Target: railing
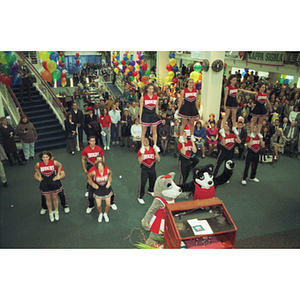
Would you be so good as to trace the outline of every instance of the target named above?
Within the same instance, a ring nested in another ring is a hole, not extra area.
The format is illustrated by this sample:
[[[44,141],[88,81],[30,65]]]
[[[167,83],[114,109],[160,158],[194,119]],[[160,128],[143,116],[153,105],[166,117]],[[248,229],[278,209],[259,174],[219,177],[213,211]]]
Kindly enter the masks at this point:
[[[114,94],[113,94],[111,90],[107,84],[103,79],[101,75],[99,77],[99,88],[102,84],[104,87],[105,91],[109,93],[114,101],[116,100],[116,98]]]
[[[15,51],[15,52],[24,62],[29,68],[31,72],[35,77],[37,82],[34,85],[49,105],[55,114],[63,128],[64,126],[64,121],[66,117],[66,111],[63,106],[63,105],[56,96],[52,89],[50,87],[48,83],[43,79],[41,75],[26,56],[21,52],[19,51]]]
[[[20,114],[23,114],[23,111],[10,86],[7,86],[0,82],[0,99],[2,99],[3,104],[5,108],[11,119],[13,125],[16,126],[18,125],[20,118]]]

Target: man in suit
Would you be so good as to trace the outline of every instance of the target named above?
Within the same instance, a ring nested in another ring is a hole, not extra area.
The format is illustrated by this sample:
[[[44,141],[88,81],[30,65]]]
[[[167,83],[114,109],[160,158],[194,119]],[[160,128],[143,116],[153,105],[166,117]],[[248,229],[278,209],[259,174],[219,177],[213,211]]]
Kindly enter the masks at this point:
[[[242,122],[240,120],[237,124],[237,131],[238,131],[241,142],[242,143],[236,143],[236,145],[238,148],[239,153],[238,156],[238,160],[243,159],[244,159],[244,154],[245,146],[247,135],[247,131],[244,127]]]
[[[174,157],[177,158],[177,151],[178,153],[177,146],[178,142],[179,144],[180,128],[178,119],[175,119],[174,124],[174,126],[171,126],[170,129],[170,141],[174,142],[175,145],[174,150]]]
[[[299,132],[296,126],[296,121],[292,121],[289,127],[288,125],[283,133],[286,138],[286,146],[290,146],[290,155],[288,155],[292,158],[293,157],[294,149],[298,142]]]
[[[24,101],[23,95],[24,89],[24,87],[26,87],[27,95],[29,101],[32,102],[30,90],[31,86],[30,71],[30,70],[27,65],[24,65],[23,60],[18,60],[19,68],[18,67],[18,72],[22,77],[22,81],[20,85],[20,99],[21,97],[20,103],[23,103]]]
[[[77,103],[75,102],[74,102],[70,111],[72,114],[72,121],[77,124],[78,135],[79,143],[80,150],[83,150],[83,126],[84,118],[82,110],[78,109]]]
[[[289,121],[287,117],[286,116],[283,120],[283,123],[281,127],[283,130],[283,131],[287,129],[285,128],[289,126]]]
[[[280,126],[280,122],[278,118],[277,120],[276,118],[274,126],[271,126],[270,129],[270,133],[272,136],[276,133],[278,128],[282,128],[282,126]]]

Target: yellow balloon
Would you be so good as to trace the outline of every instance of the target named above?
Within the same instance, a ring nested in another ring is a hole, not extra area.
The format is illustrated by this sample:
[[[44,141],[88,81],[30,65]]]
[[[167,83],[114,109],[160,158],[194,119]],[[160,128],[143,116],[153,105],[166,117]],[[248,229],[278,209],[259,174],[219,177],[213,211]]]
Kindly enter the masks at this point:
[[[117,75],[119,73],[119,69],[117,68],[115,68],[114,71]]]
[[[50,55],[48,51],[39,51],[39,57],[44,61],[50,60],[49,59]]]
[[[129,52],[127,55],[128,60],[131,56],[131,54]]]
[[[281,76],[284,80],[285,78],[286,80],[287,74],[281,74]]]
[[[172,58],[172,60],[171,58],[169,62],[172,67],[174,67],[175,66],[177,62],[176,59]]]
[[[117,55],[117,51],[116,52],[115,50],[114,55]]]
[[[141,89],[144,85],[144,83],[143,82],[139,82],[138,85]]]
[[[170,76],[167,76],[165,79],[166,82],[169,83],[173,80],[172,79]]]
[[[198,80],[202,80],[202,73],[198,73],[199,75],[199,76]]]
[[[62,87],[66,86],[67,82],[61,82]]]
[[[56,69],[57,65],[54,61],[50,60],[47,62],[47,68],[52,74]]]
[[[197,82],[199,78],[199,73],[198,73],[195,71],[194,71],[190,73],[190,77],[194,79],[194,82]]]
[[[129,70],[130,69],[126,69],[125,72],[126,76],[128,74]]]
[[[167,75],[173,79],[174,75],[175,75],[173,71],[171,71],[168,73],[169,74]]]
[[[140,68],[140,67],[137,63],[135,66],[136,70],[139,70]]]

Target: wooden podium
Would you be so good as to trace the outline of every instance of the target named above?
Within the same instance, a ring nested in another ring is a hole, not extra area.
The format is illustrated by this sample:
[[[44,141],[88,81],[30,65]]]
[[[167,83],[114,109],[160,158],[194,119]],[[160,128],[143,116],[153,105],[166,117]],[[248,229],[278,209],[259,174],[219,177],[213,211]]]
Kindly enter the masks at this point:
[[[203,200],[195,200],[175,203],[166,205],[165,214],[164,249],[180,249],[183,244],[185,248],[192,249],[233,249],[235,242],[237,229],[226,208],[222,201],[216,197]],[[187,221],[193,219],[206,220],[213,233],[205,234],[195,235],[190,225]]]

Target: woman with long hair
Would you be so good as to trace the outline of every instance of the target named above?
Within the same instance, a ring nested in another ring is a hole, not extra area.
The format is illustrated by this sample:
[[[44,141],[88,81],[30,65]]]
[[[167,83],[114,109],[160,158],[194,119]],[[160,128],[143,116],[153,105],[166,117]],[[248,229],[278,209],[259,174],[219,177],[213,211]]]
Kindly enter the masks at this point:
[[[152,83],[148,83],[142,87],[142,92],[143,94],[140,99],[140,117],[142,128],[142,133],[141,142],[142,146],[141,153],[144,153],[145,150],[144,145],[144,141],[147,129],[150,125],[152,131],[153,141],[153,147],[157,152],[161,152],[157,144],[157,125],[161,123],[161,120],[158,114],[158,98],[157,94],[158,90],[156,86]]]
[[[65,129],[66,133],[66,144],[67,152],[72,154],[73,155],[75,154],[76,142],[76,123],[72,121],[72,113],[68,111],[66,120],[64,120]]]
[[[183,135],[184,129],[189,122],[190,127],[191,137],[191,141],[195,142],[194,131],[194,124],[195,120],[199,118],[199,111],[198,113],[199,108],[198,91],[194,86],[194,79],[189,77],[186,84],[186,88],[183,89],[180,96],[180,99],[178,107],[178,118],[182,118],[181,119],[180,135],[179,142],[183,142]]]
[[[254,126],[258,121],[258,135],[261,139],[261,131],[263,119],[269,114],[265,106],[265,103],[267,103],[270,109],[270,114],[272,111],[272,107],[266,93],[265,92],[266,87],[264,83],[260,83],[258,87],[259,90],[257,92],[240,89],[239,90],[249,94],[253,94],[255,97],[255,105],[253,109],[250,113],[251,117],[252,116],[250,125],[251,137],[253,137],[253,132]]]
[[[29,120],[27,116],[26,115],[22,115],[19,123],[16,128],[16,132],[18,135],[20,139],[23,148],[24,156],[26,161],[29,162],[29,157],[32,157],[32,159],[35,159],[35,142],[38,136],[34,126]]]
[[[107,108],[104,108],[102,113],[99,119],[99,123],[102,131],[104,131],[100,133],[103,135],[102,139],[104,146],[104,150],[109,150],[110,148],[110,132],[111,118],[108,112]]]

